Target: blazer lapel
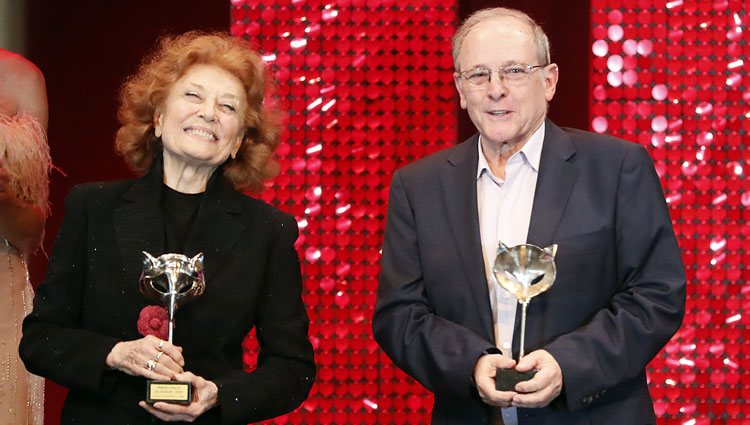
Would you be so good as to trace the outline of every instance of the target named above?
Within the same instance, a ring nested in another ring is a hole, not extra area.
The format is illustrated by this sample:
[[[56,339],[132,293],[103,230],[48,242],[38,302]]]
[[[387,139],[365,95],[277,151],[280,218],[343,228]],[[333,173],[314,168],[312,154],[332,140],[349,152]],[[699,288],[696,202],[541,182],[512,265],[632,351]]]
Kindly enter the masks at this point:
[[[208,286],[211,279],[231,253],[234,246],[244,231],[245,226],[233,217],[242,213],[239,200],[242,195],[235,191],[223,177],[222,169],[218,168],[208,184],[205,197],[202,202],[190,235],[186,244],[185,254],[191,257],[200,252],[204,252],[204,276]]]
[[[162,190],[161,185],[161,165],[156,163],[149,173],[136,181],[123,196],[120,205],[114,211],[114,230],[128,282],[132,282],[134,288],[138,288],[138,283],[143,267],[143,250],[155,256],[162,255],[164,248],[164,221],[160,203]]]
[[[577,170],[570,160],[575,154],[576,150],[569,135],[547,119],[537,182],[527,238],[527,242],[541,247],[546,247],[551,243],[558,229],[561,218],[566,208],[577,177]],[[513,357],[517,358],[520,345],[520,329],[521,307],[516,312],[513,341]],[[528,315],[534,320],[543,320],[540,318],[534,319],[534,312],[543,310],[543,300],[531,300],[528,309]],[[536,348],[528,345],[530,341],[537,340],[538,336],[531,331],[526,336],[526,351],[529,352]]]
[[[475,135],[455,148],[447,159],[447,163],[441,174],[441,183],[449,219],[450,228],[456,242],[457,249],[464,272],[471,292],[477,307],[476,311],[483,330],[483,336],[494,342],[493,322],[483,258],[477,204],[476,177],[476,171],[478,163],[478,135]]]
[[[577,169],[568,161],[575,155],[575,148],[568,134],[547,119],[539,168],[539,172],[528,233],[527,242],[541,247],[545,247],[550,244],[557,230],[559,223],[572,192],[577,175]]]

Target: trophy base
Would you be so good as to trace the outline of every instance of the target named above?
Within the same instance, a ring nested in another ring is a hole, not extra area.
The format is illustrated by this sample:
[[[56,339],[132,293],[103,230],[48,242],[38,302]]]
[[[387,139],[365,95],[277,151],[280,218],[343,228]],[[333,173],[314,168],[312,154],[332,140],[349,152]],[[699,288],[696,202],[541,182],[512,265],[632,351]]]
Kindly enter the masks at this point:
[[[533,370],[525,372],[518,372],[512,369],[505,369],[497,368],[496,371],[495,382],[497,391],[515,391],[515,385],[520,382],[526,381],[532,379],[538,370]]]
[[[191,403],[193,398],[192,389],[192,382],[172,381],[166,381],[148,380],[146,384],[146,403],[153,404],[157,402],[161,402],[186,405]]]

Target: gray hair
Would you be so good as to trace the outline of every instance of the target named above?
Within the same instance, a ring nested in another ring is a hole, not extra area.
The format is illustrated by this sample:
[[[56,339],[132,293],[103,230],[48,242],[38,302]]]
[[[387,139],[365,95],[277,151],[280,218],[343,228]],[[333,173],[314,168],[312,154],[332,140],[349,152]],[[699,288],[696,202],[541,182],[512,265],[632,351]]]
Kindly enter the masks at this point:
[[[497,7],[493,8],[482,9],[471,14],[457,30],[452,39],[452,51],[454,66],[459,71],[458,58],[461,52],[462,45],[469,32],[481,23],[491,21],[495,19],[508,17],[515,18],[528,25],[533,34],[537,52],[537,58],[540,62],[540,65],[546,65],[551,63],[550,48],[550,44],[547,36],[539,24],[534,21],[530,16],[525,13],[515,9]]]

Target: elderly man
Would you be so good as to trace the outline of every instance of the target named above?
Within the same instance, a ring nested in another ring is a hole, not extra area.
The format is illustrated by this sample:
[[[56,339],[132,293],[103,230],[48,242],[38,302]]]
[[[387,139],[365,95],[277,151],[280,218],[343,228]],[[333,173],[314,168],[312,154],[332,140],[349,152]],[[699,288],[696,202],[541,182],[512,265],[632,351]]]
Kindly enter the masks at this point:
[[[392,361],[436,394],[432,420],[436,424],[651,424],[656,422],[644,369],[682,323],[685,298],[685,277],[680,255],[658,178],[647,151],[637,144],[578,130],[560,128],[546,118],[547,104],[554,97],[559,67],[550,62],[549,43],[542,29],[528,15],[512,9],[496,8],[476,12],[459,28],[453,40],[454,78],[462,105],[479,132],[464,142],[397,170],[392,180],[377,303],[373,319],[374,337]],[[517,300],[497,284],[492,272],[498,241],[510,246],[527,243],[543,247],[557,243],[557,277],[552,288],[529,303],[525,339],[526,356],[515,362],[520,348]],[[533,379],[518,383],[510,391],[495,390],[495,368],[537,372]]]

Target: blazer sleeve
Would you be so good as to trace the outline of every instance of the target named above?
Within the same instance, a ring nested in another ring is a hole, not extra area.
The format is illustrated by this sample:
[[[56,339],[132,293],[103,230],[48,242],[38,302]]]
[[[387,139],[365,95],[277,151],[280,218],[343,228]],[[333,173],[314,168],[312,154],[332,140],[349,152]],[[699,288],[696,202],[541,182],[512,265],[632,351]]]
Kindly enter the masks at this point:
[[[298,255],[294,247],[298,234],[298,227],[293,217],[283,215],[280,233],[271,246],[266,261],[265,283],[258,305],[256,332],[260,348],[257,369],[251,372],[236,370],[213,380],[219,389],[219,408],[221,412],[221,422],[229,424],[255,422],[281,415],[298,407],[307,397],[315,379],[316,370],[313,351],[308,335],[309,320],[302,299],[302,280]]]
[[[50,379],[64,386],[101,393],[106,391],[117,376],[106,367],[106,358],[118,339],[81,329],[81,315],[85,280],[87,220],[84,187],[78,185],[70,192],[65,201],[66,212],[50,258],[46,278],[38,288],[34,300],[33,310],[23,321],[23,335],[19,350],[21,358],[30,372]]]
[[[400,172],[396,171],[392,179],[381,263],[381,271],[376,304],[373,319],[374,338],[383,350],[395,364],[426,387],[438,395],[443,394],[477,401],[476,390],[472,384],[474,365],[482,353],[495,348],[493,343],[467,327],[436,315],[427,292],[421,261],[415,214]]]
[[[679,249],[677,244],[659,180],[647,151],[642,146],[631,144],[621,163],[615,210],[616,266],[617,287],[608,307],[595,313],[588,323],[572,332],[559,337],[544,348],[557,360],[562,370],[567,407],[571,410],[583,408],[595,398],[625,381],[640,376],[648,362],[657,354],[681,325],[685,307],[686,279]],[[591,285],[603,284],[591,281]]]

